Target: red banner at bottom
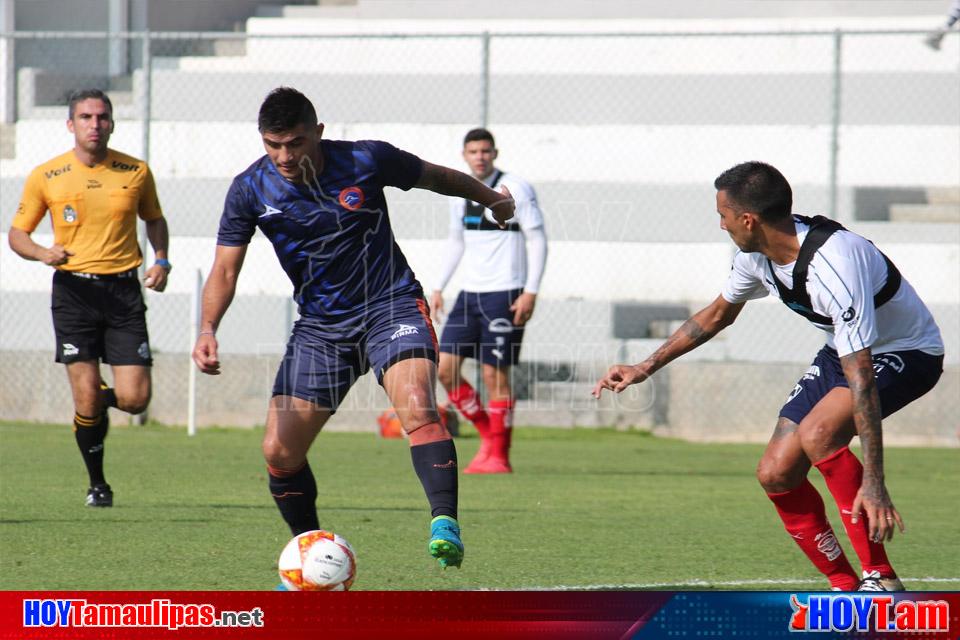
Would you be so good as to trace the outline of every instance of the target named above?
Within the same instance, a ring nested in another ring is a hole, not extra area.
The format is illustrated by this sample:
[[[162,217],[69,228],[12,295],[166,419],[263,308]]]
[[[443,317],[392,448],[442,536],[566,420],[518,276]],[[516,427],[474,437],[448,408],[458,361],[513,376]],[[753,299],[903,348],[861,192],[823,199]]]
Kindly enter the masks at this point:
[[[0,640],[63,639],[138,639],[247,638],[291,640],[297,638],[386,638],[428,640],[452,640],[536,638],[591,640],[598,639],[702,637],[783,638],[827,631],[863,638],[941,638],[955,640],[960,636],[960,592],[890,594],[753,592],[408,592],[101,592],[0,592]]]

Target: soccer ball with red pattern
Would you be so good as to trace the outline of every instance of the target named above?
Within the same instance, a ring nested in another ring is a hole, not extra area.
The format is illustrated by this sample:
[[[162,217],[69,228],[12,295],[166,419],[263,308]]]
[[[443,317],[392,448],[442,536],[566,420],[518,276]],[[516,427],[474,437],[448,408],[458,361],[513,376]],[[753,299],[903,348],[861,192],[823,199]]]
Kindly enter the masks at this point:
[[[355,554],[350,544],[342,537],[334,533],[322,530],[314,530],[299,534],[289,541],[280,555],[278,566],[281,582],[290,591],[348,591],[356,576],[356,561]]]

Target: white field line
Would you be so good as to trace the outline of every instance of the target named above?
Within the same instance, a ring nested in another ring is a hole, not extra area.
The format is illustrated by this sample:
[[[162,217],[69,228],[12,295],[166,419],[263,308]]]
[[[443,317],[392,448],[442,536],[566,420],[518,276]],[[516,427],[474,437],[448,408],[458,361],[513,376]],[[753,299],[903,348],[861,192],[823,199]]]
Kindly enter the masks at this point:
[[[826,586],[825,579],[812,579],[796,578],[794,579],[764,579],[725,581],[718,581],[696,580],[680,582],[606,584],[580,585],[558,585],[547,587],[529,587],[509,590],[526,591],[597,591],[620,590],[652,590],[668,588],[676,589],[691,588],[718,587],[740,588],[755,586],[765,586],[805,584]],[[960,582],[960,577],[950,578],[945,578],[923,577],[925,578],[901,578],[907,586],[918,583],[930,584]]]

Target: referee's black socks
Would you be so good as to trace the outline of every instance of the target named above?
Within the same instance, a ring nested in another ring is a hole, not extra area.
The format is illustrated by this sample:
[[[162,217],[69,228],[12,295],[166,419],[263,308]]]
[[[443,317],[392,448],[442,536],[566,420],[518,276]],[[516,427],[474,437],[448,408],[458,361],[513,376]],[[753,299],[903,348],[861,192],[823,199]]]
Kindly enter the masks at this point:
[[[103,468],[104,450],[104,441],[109,429],[109,420],[105,410],[100,416],[94,418],[83,416],[76,412],[74,418],[74,428],[75,438],[88,472],[91,487],[99,485],[106,484]]]
[[[117,397],[114,388],[108,386],[102,381],[100,385],[101,393],[101,398],[105,407],[117,408]]]

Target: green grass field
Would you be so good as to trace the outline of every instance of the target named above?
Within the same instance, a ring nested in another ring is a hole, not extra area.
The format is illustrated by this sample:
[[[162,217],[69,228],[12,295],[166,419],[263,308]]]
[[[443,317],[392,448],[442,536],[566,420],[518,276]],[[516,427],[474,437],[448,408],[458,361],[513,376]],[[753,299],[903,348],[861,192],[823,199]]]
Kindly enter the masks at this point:
[[[793,544],[753,476],[761,446],[689,444],[632,432],[519,428],[515,437],[513,476],[461,476],[460,507],[467,553],[462,570],[441,571],[426,552],[429,514],[404,441],[378,439],[372,434],[324,433],[314,446],[310,462],[318,479],[321,525],[346,537],[357,550],[359,573],[354,589],[374,590],[497,589],[823,589],[826,585]],[[182,428],[113,426],[107,442],[107,475],[116,495],[112,510],[83,507],[87,477],[68,426],[0,424],[0,589],[157,590],[200,590],[271,589],[276,585],[275,562],[289,535],[268,493],[259,446],[261,430],[209,429],[190,439]],[[907,533],[889,545],[889,554],[908,587],[915,590],[960,590],[960,449],[910,449],[887,450],[888,487],[907,524]],[[458,447],[462,465],[476,452],[477,439],[461,436]],[[825,496],[838,533],[842,528],[818,473],[810,476]]]

